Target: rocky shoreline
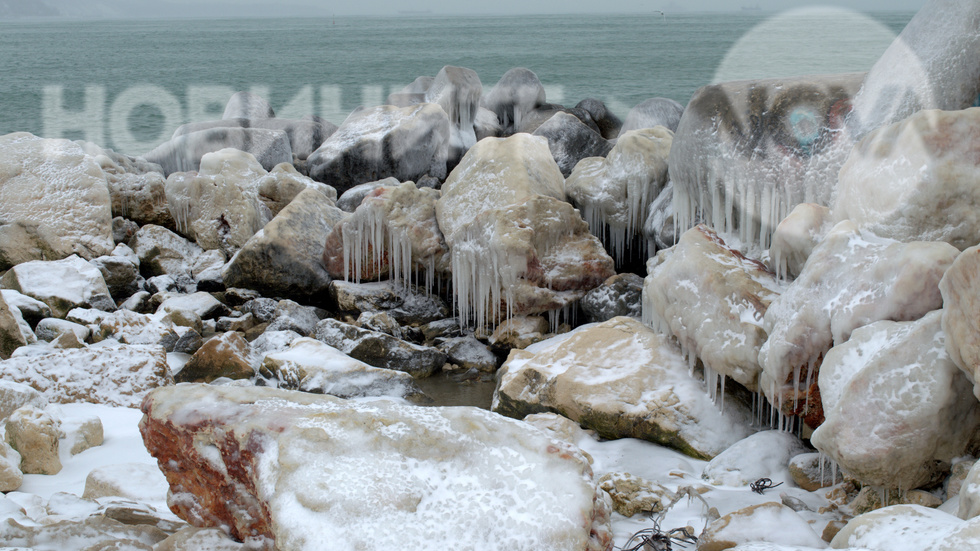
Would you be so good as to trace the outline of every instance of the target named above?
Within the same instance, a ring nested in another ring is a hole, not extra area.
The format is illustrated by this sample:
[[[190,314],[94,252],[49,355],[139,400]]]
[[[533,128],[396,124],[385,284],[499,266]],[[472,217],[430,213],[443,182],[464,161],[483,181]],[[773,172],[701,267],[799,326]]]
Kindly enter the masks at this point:
[[[976,29],[940,41],[930,30],[945,21],[980,17],[972,2],[929,2],[869,73],[724,83],[701,88],[686,108],[659,97],[640,104],[621,122],[594,99],[570,108],[549,103],[534,72],[515,68],[487,91],[473,70],[449,66],[391,95],[387,105],[361,107],[338,127],[317,117],[279,120],[265,100],[242,92],[231,98],[221,120],[179,127],[171,140],[138,158],[92,144],[14,133],[0,138],[0,465],[0,541],[35,549],[356,549],[410,548],[607,550],[666,541],[703,550],[966,549],[978,536],[980,404],[977,380],[976,276],[980,236],[976,143],[980,143],[979,64],[954,52],[980,52]],[[493,386],[493,395],[473,398],[490,408],[448,407],[423,389],[442,385],[462,394]],[[135,462],[112,462],[130,440],[142,437]],[[906,89],[913,102],[883,102],[882,90]],[[946,86],[921,94],[921,77]]]

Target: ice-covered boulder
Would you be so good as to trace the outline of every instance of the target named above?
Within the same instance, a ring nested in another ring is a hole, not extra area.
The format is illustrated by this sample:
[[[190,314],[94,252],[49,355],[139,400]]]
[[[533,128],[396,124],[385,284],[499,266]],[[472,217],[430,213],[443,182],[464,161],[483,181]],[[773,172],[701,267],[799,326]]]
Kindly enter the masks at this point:
[[[362,328],[327,317],[316,325],[315,338],[353,358],[375,367],[405,372],[417,378],[429,377],[446,363],[446,354],[434,348],[416,345],[384,333]]]
[[[575,108],[584,110],[596,124],[602,137],[608,140],[613,140],[619,136],[623,123],[602,101],[594,98],[586,98],[577,103]]]
[[[712,395],[716,394],[717,376],[721,375],[722,390],[727,377],[756,392],[762,368],[759,363],[759,351],[768,338],[762,321],[770,304],[780,291],[773,274],[761,262],[748,258],[729,246],[709,228],[700,225],[684,233],[676,247],[661,251],[648,261],[648,275],[644,281],[643,298],[643,319],[648,326],[676,338],[692,367],[699,357],[705,367],[709,390]]]
[[[947,470],[952,460],[965,454],[980,425],[980,407],[965,376],[950,359],[946,351],[941,324],[942,312],[937,310],[917,321],[907,322],[880,321],[855,330],[848,341],[827,351],[819,372],[819,389],[826,421],[812,434],[811,441],[816,448],[831,458],[846,472],[864,484],[888,488],[913,489],[935,480],[936,475]]]
[[[12,289],[0,289],[0,294],[9,307],[16,308],[19,312],[20,318],[30,325],[28,328],[33,328],[42,319],[47,318],[52,316],[51,309],[43,302],[23,294]],[[15,317],[18,317],[15,311]]]
[[[116,308],[100,271],[75,254],[61,260],[49,261],[32,261],[17,265],[6,272],[0,280],[0,286],[14,290],[43,302],[51,309],[52,316],[63,319],[70,310],[77,307],[94,307],[110,311]]]
[[[322,300],[331,279],[322,262],[324,244],[334,227],[342,221],[345,215],[329,198],[316,189],[309,188],[301,193],[261,230],[250,238],[223,269],[222,280],[226,286],[254,289],[267,296],[288,297],[307,302]]]
[[[204,156],[199,172],[184,172],[172,174],[167,180],[166,191],[171,210],[177,223],[178,231],[192,239],[203,249],[217,249],[232,254],[240,248],[272,218],[272,213],[260,199],[259,181],[268,173],[251,154],[233,149],[224,149]]]
[[[39,322],[35,330],[35,334],[39,340],[51,342],[55,341],[64,334],[71,333],[75,336],[78,342],[86,342],[92,334],[92,330],[84,325],[65,320],[54,318],[47,318]]]
[[[20,468],[22,459],[19,453],[4,441],[0,441],[0,491],[5,493],[15,491],[19,489],[23,482],[23,473]]]
[[[477,73],[470,69],[452,66],[444,66],[425,90],[424,102],[437,104],[448,114],[450,125],[450,159],[457,160],[477,141],[474,125],[483,89],[482,84]]]
[[[287,299],[283,299],[278,302],[267,329],[271,331],[294,331],[300,334],[309,336],[313,334],[320,319],[315,308],[304,306],[294,301]]]
[[[141,225],[154,224],[174,229],[174,221],[169,211],[164,189],[165,179],[162,168],[141,158],[124,155],[89,142],[76,142],[98,163],[106,177],[111,201],[112,216],[123,217]]]
[[[25,520],[20,521],[11,518],[0,524],[0,541],[14,549],[29,549],[33,551],[62,551],[72,549],[84,550],[143,551],[150,549],[157,543],[166,539],[167,535],[164,531],[154,526],[142,525],[129,525],[99,514],[94,514],[84,519],[57,520],[49,524],[39,524]]]
[[[691,376],[680,351],[664,336],[655,332],[633,318],[619,317],[597,325],[580,328],[572,332],[532,345],[525,350],[513,350],[500,370],[492,408],[495,412],[522,419],[526,414],[551,411],[569,418],[607,438],[640,438],[674,448],[695,457],[709,459],[750,434],[751,413],[738,403],[725,404],[724,412],[708,397],[701,382]]]
[[[584,124],[576,117],[567,113],[559,112],[543,123],[534,130],[533,135],[541,136],[547,139],[550,150],[563,175],[567,177],[581,160],[591,157],[605,157],[613,147],[601,134]]]
[[[730,513],[709,524],[698,537],[697,550],[702,551],[722,551],[728,549],[744,549],[738,544],[745,543],[768,542],[786,547],[772,547],[766,548],[775,551],[781,549],[802,551],[822,549],[827,546],[805,518],[789,507],[780,503],[768,502],[750,506]]]
[[[216,121],[189,123],[178,127],[174,133],[173,138],[202,131],[226,128],[251,128],[282,132],[287,136],[292,154],[297,160],[304,160],[320,146],[322,142],[337,130],[337,126],[329,122],[303,119],[255,118],[230,118]]]
[[[729,233],[737,232],[742,242],[759,244],[766,249],[776,225],[799,203],[810,202],[829,205],[836,182],[817,176],[809,167],[832,153],[836,140],[846,140],[839,131],[850,108],[850,100],[860,87],[865,74],[857,73],[732,82],[705,86],[697,91],[684,111],[676,131],[669,161],[674,188],[674,211],[679,226],[683,231],[701,220],[720,232]]]
[[[175,173],[201,170],[205,155],[231,149],[250,154],[264,170],[271,170],[281,163],[293,163],[293,156],[288,135],[284,131],[256,128],[211,128],[181,135],[161,144],[151,151],[144,154],[146,159],[161,166],[167,176]]]
[[[335,225],[325,242],[321,241],[324,265],[331,276],[356,282],[386,277],[399,285],[414,281],[431,287],[438,273],[449,271],[449,252],[436,218],[436,204],[440,197],[440,191],[428,188],[419,188],[411,181],[399,185],[379,187],[362,199],[352,216]]]
[[[401,107],[405,107],[424,102],[426,93],[432,85],[435,77],[429,76],[419,76],[411,83],[405,86],[398,91],[390,93],[385,104]]]
[[[974,394],[980,399],[980,335],[980,320],[976,314],[980,309],[978,302],[980,290],[980,246],[975,246],[963,251],[946,271],[939,284],[943,302],[942,328],[946,336],[945,345],[951,359],[966,375],[974,385]]]
[[[0,294],[0,359],[8,359],[15,349],[28,344],[17,318],[2,296]]]
[[[267,208],[273,217],[277,215],[301,193],[306,190],[312,188],[318,190],[331,201],[335,203],[338,199],[337,192],[333,187],[313,180],[297,171],[293,164],[283,163],[276,166],[270,171],[259,178],[255,185],[257,189],[259,201]]]
[[[435,346],[447,354],[447,361],[465,370],[476,370],[481,372],[490,373],[494,372],[498,366],[497,356],[484,344],[472,335],[445,338]]]
[[[580,304],[588,322],[593,323],[606,321],[618,316],[642,317],[642,291],[644,280],[638,275],[631,273],[623,273],[610,277],[601,285],[591,290],[581,299]]]
[[[353,213],[365,198],[375,193],[379,188],[386,187],[397,187],[402,184],[397,178],[389,177],[375,182],[371,182],[360,184],[349,189],[340,196],[337,201],[337,206],[342,210]]]
[[[943,305],[938,282],[960,252],[950,245],[938,242],[901,243],[856,229],[852,223],[842,222],[834,227],[812,251],[798,278],[771,304],[765,314],[764,327],[769,337],[758,356],[762,367],[761,388],[771,403],[786,414],[800,415],[813,429],[821,423],[820,397],[816,391],[821,360],[831,347],[844,343],[855,329],[878,320],[912,321]]]
[[[17,356],[0,363],[0,377],[5,380],[29,385],[40,392],[45,399],[55,403],[86,402],[136,408],[149,389],[174,384],[168,365],[165,350],[160,346],[137,345],[122,345],[117,346],[96,346],[79,349],[61,350],[46,354]]]
[[[577,211],[565,201],[564,180],[543,138],[520,133],[507,138],[486,138],[471,149],[445,182],[436,209],[438,224],[450,249],[454,291],[462,320],[475,319],[479,325],[516,315],[546,312],[564,307],[614,274],[613,262]]]
[[[955,516],[942,511],[921,506],[904,504],[886,507],[863,514],[851,520],[831,541],[830,547],[834,549],[861,549],[869,551],[921,550],[936,551],[957,551],[971,548],[980,537],[980,518],[965,522]]]
[[[186,295],[179,295],[169,296],[161,302],[157,310],[157,314],[171,314],[182,311],[191,312],[202,319],[216,319],[229,313],[229,309],[211,294],[202,291]]]
[[[924,110],[916,113],[907,119],[871,132],[855,145],[840,171],[838,192],[833,210],[835,220],[848,220],[878,235],[902,241],[945,241],[962,250],[980,243],[980,189],[976,185],[980,172],[976,157],[976,144],[980,139],[980,107],[959,111]]]
[[[628,113],[620,129],[619,138],[629,131],[652,128],[658,126],[662,126],[673,132],[677,130],[682,115],[684,111],[684,106],[677,102],[668,98],[657,97],[645,100],[632,108]]]
[[[419,408],[382,400],[364,403],[278,389],[190,386],[155,391],[143,404],[144,417],[140,426],[146,446],[171,482],[169,504],[181,516],[195,526],[225,526],[236,539],[263,539],[283,551],[298,551],[324,545],[346,549],[406,549],[530,550],[551,549],[601,551],[612,549],[608,498],[597,490],[587,461],[578,449],[548,437],[536,428],[474,408]]]
[[[203,382],[207,383],[223,377],[231,379],[249,379],[256,373],[252,367],[249,344],[239,333],[231,331],[213,337],[205,342],[191,357],[179,372],[174,375],[175,380],[179,382]]]
[[[768,478],[775,483],[792,483],[793,479],[788,470],[788,466],[792,458],[809,450],[796,435],[786,431],[770,430],[756,433],[734,444],[709,462],[702,472],[702,478],[713,484],[736,486],[746,486],[762,478]]]
[[[153,225],[145,225],[134,235],[129,244],[138,257],[141,274],[147,278],[168,274],[177,277],[191,278],[192,267],[203,253],[203,249],[194,243],[161,226]]]
[[[131,296],[140,290],[143,279],[140,274],[139,267],[139,259],[135,252],[124,244],[120,243],[113,251],[112,254],[98,257],[90,261],[101,273],[109,291],[113,299],[120,302]]]
[[[400,181],[414,181],[427,174],[442,179],[446,174],[449,150],[450,124],[448,115],[438,105],[423,103],[407,107],[379,106],[358,110],[351,114],[334,134],[329,137],[308,159],[309,173],[314,179],[332,185],[340,194],[358,184],[395,176]]]
[[[15,133],[0,137],[0,271],[30,260],[56,260],[76,254],[88,259],[107,254],[113,249],[111,204],[106,176],[96,161],[77,144],[66,140],[52,140],[39,138],[27,133]]]
[[[373,367],[349,356],[331,346],[311,338],[299,338],[291,342],[287,350],[267,354],[262,363],[261,372],[265,377],[277,379],[279,388],[331,395],[341,398],[372,396],[393,396],[401,398],[419,398],[422,394],[411,376],[404,372]]]
[[[158,345],[172,348],[174,343],[179,337],[175,330],[175,325],[172,320],[161,315],[149,315],[141,314],[125,309],[120,309],[90,325],[101,340],[110,338],[125,344]]]
[[[593,233],[602,239],[606,247],[620,264],[624,259],[644,261],[648,256],[646,242],[642,237],[642,228],[649,215],[651,203],[658,197],[669,181],[667,161],[674,135],[664,127],[639,130],[624,134],[604,159],[588,158],[579,163],[566,181],[566,191],[573,205],[578,207],[589,224]]]
[[[55,475],[63,469],[59,454],[59,422],[47,412],[33,406],[26,405],[13,412],[5,422],[5,438],[7,443],[21,455],[20,470],[25,474]]]
[[[525,118],[535,109],[545,103],[546,97],[545,89],[535,73],[525,68],[512,68],[506,72],[490,91],[485,94],[481,100],[481,105],[495,114],[501,126],[503,136],[507,136],[521,131]]]
[[[257,120],[275,118],[275,113],[272,107],[264,98],[246,91],[238,91],[232,95],[228,102],[222,115],[222,120],[236,119]]]
[[[0,422],[8,417],[16,410],[21,407],[27,405],[43,408],[48,405],[47,400],[35,389],[29,385],[21,383],[17,383],[7,380],[0,379]]]
[[[771,264],[774,272],[781,278],[797,278],[813,250],[826,236],[834,226],[830,208],[813,203],[802,203],[795,207],[791,213],[779,223],[773,234],[770,252]]]

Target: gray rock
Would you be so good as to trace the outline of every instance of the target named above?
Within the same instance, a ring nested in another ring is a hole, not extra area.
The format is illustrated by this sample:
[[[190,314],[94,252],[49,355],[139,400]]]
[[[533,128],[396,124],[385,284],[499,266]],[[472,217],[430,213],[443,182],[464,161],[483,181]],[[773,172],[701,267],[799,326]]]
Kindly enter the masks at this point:
[[[502,135],[511,135],[521,127],[525,117],[538,107],[545,103],[546,97],[544,88],[536,74],[527,68],[513,68],[506,72],[496,84],[481,100],[481,105],[495,114],[502,128]]]
[[[640,276],[630,273],[616,275],[608,279],[601,285],[587,293],[579,303],[589,323],[604,322],[618,316],[626,316],[638,318],[642,316],[642,291],[644,280]]]
[[[303,306],[291,300],[286,299],[278,302],[275,314],[267,329],[269,331],[294,331],[302,335],[308,336],[313,334],[320,320],[316,314],[314,308]]]
[[[337,207],[346,212],[354,212],[361,203],[363,199],[379,188],[386,186],[397,187],[402,183],[396,178],[390,177],[382,180],[357,185],[344,192],[339,198],[337,202]]]
[[[263,323],[270,322],[275,318],[278,302],[272,299],[263,297],[259,297],[249,302],[247,310],[255,317],[258,322]]]
[[[649,213],[643,226],[643,235],[647,242],[648,254],[652,255],[655,251],[669,248],[676,244],[678,237],[675,226],[673,208],[673,183],[668,180],[667,185],[663,187],[658,196],[650,205],[648,211]]]
[[[12,289],[0,289],[3,299],[8,305],[17,309],[20,313],[23,319],[29,324],[31,328],[35,327],[40,320],[53,316],[50,307],[43,302]]]
[[[421,378],[430,376],[445,364],[447,355],[433,348],[417,346],[383,333],[364,329],[329,318],[320,322],[316,327],[315,335],[316,339],[337,349],[354,358],[373,366],[407,372],[415,378]]]
[[[682,115],[684,111],[684,106],[673,100],[661,97],[644,100],[631,109],[622,125],[619,133],[620,137],[627,132],[633,130],[652,128],[656,126],[664,126],[673,132],[677,130]]]
[[[163,227],[154,225],[148,225],[141,227],[129,243],[129,247],[135,252],[139,260],[140,272],[147,279],[164,274],[179,275],[190,275],[192,265],[203,252],[203,249],[196,244]]]
[[[479,77],[475,71],[460,67],[444,66],[435,77],[426,91],[424,101],[439,105],[447,113],[451,125],[449,162],[454,166],[466,151],[476,143],[474,125],[483,89]]]
[[[620,133],[623,123],[616,115],[612,113],[602,101],[592,98],[587,98],[580,101],[575,107],[586,111],[599,129],[601,136],[608,140],[615,139]]]
[[[481,372],[494,372],[498,366],[497,356],[484,344],[471,335],[459,337],[449,338],[436,345],[436,348],[446,353],[448,361],[464,369],[475,369]]]
[[[112,234],[114,243],[118,244],[123,243],[128,243],[132,237],[136,234],[140,227],[136,222],[119,216],[113,218],[112,223]]]
[[[123,300],[139,291],[142,280],[139,270],[138,261],[135,257],[133,259],[112,255],[99,257],[90,261],[102,274],[111,296],[116,300]]]
[[[70,321],[54,318],[47,318],[38,323],[35,333],[38,339],[50,342],[58,339],[62,334],[70,332],[74,334],[80,342],[85,342],[91,335],[92,331],[87,327]]]
[[[590,128],[573,115],[559,112],[538,127],[532,134],[545,137],[548,141],[549,148],[563,175],[568,178],[577,163],[587,157],[604,157],[612,150],[612,145],[597,132]]]

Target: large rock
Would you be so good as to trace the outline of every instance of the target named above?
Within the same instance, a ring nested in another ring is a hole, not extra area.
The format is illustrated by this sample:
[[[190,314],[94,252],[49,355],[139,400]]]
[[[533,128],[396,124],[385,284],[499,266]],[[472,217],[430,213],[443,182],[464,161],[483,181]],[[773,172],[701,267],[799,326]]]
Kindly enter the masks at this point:
[[[6,272],[0,280],[0,285],[8,289],[12,289],[43,302],[51,309],[52,317],[64,318],[71,309],[78,307],[94,307],[111,311],[116,309],[100,270],[76,255],[64,259],[55,261],[32,261],[17,265]]]
[[[0,294],[0,360],[8,359],[14,350],[22,346],[26,346],[28,343],[21,329],[20,323],[4,299]]]
[[[308,160],[309,172],[314,179],[332,185],[340,194],[358,184],[375,181],[388,177],[395,177],[402,181],[414,181],[427,174],[442,179],[446,174],[450,133],[450,122],[447,113],[434,104],[425,103],[402,108],[382,105],[353,112],[336,132],[326,140]]]
[[[588,232],[588,226],[575,209],[565,201],[564,180],[543,139],[522,133],[506,138],[484,139],[471,149],[445,182],[436,210],[438,222],[451,252],[453,286],[462,320],[473,318],[480,324],[499,321],[511,315],[537,313],[555,310],[567,305],[615,273],[613,263],[596,238]]]
[[[731,378],[750,390],[758,391],[762,368],[759,363],[759,351],[768,337],[762,325],[767,310],[780,291],[773,274],[760,262],[747,258],[738,251],[727,246],[723,240],[707,227],[700,225],[684,233],[676,247],[661,251],[648,262],[648,275],[644,281],[643,302],[643,317],[646,324],[657,330],[675,337],[692,365],[700,358],[705,367],[711,393],[715,392],[714,373]]]
[[[835,141],[847,139],[841,136],[851,99],[861,86],[865,74],[856,73],[734,82],[705,86],[696,91],[682,116],[676,131],[669,161],[674,186],[674,210],[678,225],[683,231],[701,220],[720,232],[731,233],[737,231],[743,242],[760,244],[766,249],[776,225],[799,203],[810,202],[828,205],[837,181],[815,176],[808,166],[821,163],[824,157],[834,155]]]
[[[476,72],[470,69],[452,66],[444,66],[425,90],[424,102],[437,104],[448,114],[450,125],[450,158],[456,162],[471,147],[476,143],[477,139],[474,127],[483,89],[482,84]]]
[[[959,111],[924,110],[916,113],[907,119],[871,132],[856,144],[840,171],[837,197],[833,210],[835,220],[850,220],[859,226],[881,236],[903,241],[945,241],[962,250],[980,243],[980,191],[975,184],[980,175],[980,167],[977,163],[975,145],[980,139],[980,107]]]
[[[633,318],[619,317],[595,326],[591,326],[533,345],[526,350],[513,350],[498,374],[498,383],[493,402],[492,410],[518,419],[532,413],[550,411],[569,418],[607,438],[640,438],[677,449],[694,457],[710,459],[750,433],[751,413],[738,403],[726,404],[724,414],[710,399],[699,381],[693,378],[679,350],[664,336],[654,332]]]
[[[145,225],[138,230],[129,243],[139,260],[140,272],[144,277],[149,278],[166,274],[178,277],[191,278],[192,268],[204,251],[196,244],[161,226],[153,225]]]
[[[106,176],[94,159],[86,154],[78,144],[65,140],[46,140],[27,133],[15,133],[0,137],[0,271],[30,260],[56,260],[77,254],[87,259],[107,254],[113,249],[111,205]]]
[[[533,135],[545,137],[548,141],[549,148],[563,175],[567,177],[581,160],[590,157],[606,157],[612,148],[611,144],[597,132],[583,123],[577,117],[560,111],[534,130]]]
[[[577,103],[575,108],[584,110],[595,123],[599,130],[602,137],[608,140],[613,140],[619,136],[623,123],[602,101],[594,98],[586,98]]]
[[[546,94],[543,86],[535,73],[525,68],[512,68],[506,72],[496,84],[481,100],[481,105],[495,114],[502,128],[502,135],[507,136],[520,131],[526,117],[537,108],[545,103]]]
[[[174,343],[179,338],[174,323],[163,315],[150,315],[140,314],[129,310],[121,309],[90,325],[100,340],[110,338],[125,344],[142,345],[159,345],[172,348]]]
[[[5,422],[5,434],[6,442],[21,455],[20,470],[25,474],[55,475],[63,469],[59,454],[59,424],[51,415],[42,410],[32,406],[26,405],[13,412]]]
[[[211,382],[218,378],[243,379],[251,378],[255,373],[251,363],[249,344],[239,333],[232,331],[211,338],[202,345],[174,377],[179,382]]]
[[[912,321],[943,305],[938,282],[960,252],[946,243],[930,242],[901,243],[877,237],[845,221],[836,226],[812,252],[799,276],[770,306],[765,314],[764,327],[769,336],[758,357],[762,366],[761,389],[773,405],[787,414],[800,415],[813,429],[821,423],[821,415],[817,384],[821,360],[831,347],[844,343],[855,329],[878,320]]]
[[[113,347],[105,346],[56,351],[48,354],[15,357],[0,363],[0,376],[5,380],[27,384],[39,391],[45,399],[55,403],[86,402],[136,408],[146,393],[153,388],[174,384],[168,365],[165,350],[158,346],[134,345],[123,345]]]
[[[601,238],[609,251],[621,264],[624,259],[645,260],[648,256],[642,234],[642,228],[649,215],[651,203],[657,198],[668,183],[668,170],[667,161],[673,139],[673,133],[662,127],[634,131],[623,135],[604,159],[588,158],[579,163],[566,181],[566,191],[572,203],[581,210],[593,233]]]
[[[334,280],[330,287],[331,302],[339,311],[357,316],[365,312],[384,312],[389,314],[400,323],[420,325],[447,318],[453,314],[441,298],[416,286],[396,286],[390,282],[356,283]]]
[[[709,524],[698,537],[697,551],[721,551],[732,548],[741,549],[740,543],[767,542],[786,546],[786,548],[772,546],[768,549],[793,549],[801,551],[805,549],[823,549],[826,544],[803,517],[790,508],[780,503],[767,502],[761,504],[749,506],[730,513]]]
[[[174,221],[169,211],[165,191],[165,178],[161,167],[144,159],[127,156],[108,149],[104,149],[90,142],[76,142],[98,163],[106,178],[110,195],[112,213],[113,217],[123,217],[141,225],[154,224],[174,229]]]
[[[942,328],[946,336],[945,341],[946,349],[951,359],[966,375],[974,385],[974,393],[980,400],[980,320],[977,315],[980,306],[977,302],[980,291],[979,267],[980,259],[980,245],[963,251],[946,271],[939,284],[943,302]]]
[[[323,394],[328,394],[341,398],[372,396],[393,396],[401,398],[420,398],[421,392],[409,374],[399,371],[376,368],[353,358],[332,347],[310,338],[300,338],[291,342],[287,350],[267,354],[262,363],[261,371],[263,375],[277,379],[280,388]]]
[[[439,191],[428,188],[418,188],[410,181],[395,187],[380,187],[364,198],[351,216],[335,226],[325,241],[325,248],[321,240],[324,264],[332,277],[353,280],[357,282],[386,276],[398,284],[410,283],[414,279],[431,285],[438,272],[447,272],[449,268],[449,252],[436,218],[436,204],[440,197]]]
[[[179,172],[199,171],[202,167],[206,155],[228,149],[232,149],[249,154],[266,170],[271,170],[280,163],[292,163],[293,156],[288,135],[284,131],[255,128],[223,128],[219,127],[201,130],[177,136],[146,153],[144,157],[149,161],[160,165],[167,176]]]
[[[434,348],[419,346],[383,333],[362,328],[333,319],[328,318],[317,324],[315,334],[316,339],[356,359],[375,367],[395,370],[405,372],[417,378],[429,377],[446,363],[447,358],[446,354]]]
[[[171,483],[169,503],[178,514],[196,526],[224,526],[234,537],[273,540],[277,550],[298,551],[329,543],[331,547],[368,550],[393,548],[424,549],[537,550],[541,549],[612,550],[607,497],[597,490],[586,460],[578,449],[551,439],[538,429],[473,408],[418,408],[380,400],[363,404],[330,397],[266,388],[213,387],[196,385],[155,392],[142,404],[145,415],[140,425],[144,441]]]
[[[633,130],[652,128],[658,126],[662,126],[674,132],[678,127],[685,107],[671,99],[659,97],[647,99],[633,107],[628,113],[619,132],[619,138]]]
[[[267,296],[289,297],[304,302],[313,302],[324,293],[331,279],[321,260],[327,235],[346,217],[327,196],[315,189],[310,188],[302,192],[260,231],[250,238],[225,267],[222,273],[222,280],[226,286],[254,289]]]
[[[601,285],[590,291],[580,300],[580,305],[586,317],[587,321],[591,323],[607,321],[618,316],[642,317],[642,290],[644,282],[643,278],[633,273],[616,274],[608,279]]]
[[[826,236],[834,226],[832,215],[828,207],[812,203],[803,203],[796,206],[790,214],[780,222],[773,234],[770,251],[771,265],[778,277],[795,279],[801,273],[806,262],[813,250]]]
[[[229,118],[216,121],[191,123],[180,126],[174,133],[173,138],[201,131],[223,128],[252,128],[282,132],[286,134],[292,153],[296,159],[304,160],[318,148],[324,140],[334,133],[337,129],[336,125],[325,121],[298,119],[263,118],[259,119],[239,118]]]
[[[16,410],[23,406],[28,405],[43,408],[48,405],[47,400],[36,390],[28,385],[0,379],[0,422],[8,417]]]
[[[904,504],[886,507],[863,514],[851,520],[833,539],[830,545],[831,549],[862,549],[870,551],[894,551],[898,545],[902,549],[918,549],[930,551],[958,551],[971,548],[980,536],[980,518],[965,522],[955,516],[942,511],[921,506]]]
[[[118,551],[143,551],[152,549],[155,544],[166,539],[167,534],[155,526],[139,525],[131,526],[101,515],[92,515],[82,520],[58,520],[49,524],[40,524],[8,518],[0,524],[0,541],[15,549],[30,549],[34,551],[93,550]]]
[[[734,444],[709,462],[702,472],[702,478],[713,484],[736,486],[747,486],[762,478],[768,478],[775,483],[792,483],[792,477],[787,466],[792,458],[809,450],[798,437],[788,431],[770,430],[756,433]]]
[[[889,488],[912,489],[935,480],[947,470],[952,460],[965,454],[980,425],[980,406],[964,376],[946,353],[941,325],[941,311],[935,311],[914,322],[880,321],[855,330],[846,343],[836,346],[827,353],[820,370],[819,385],[826,421],[813,433],[811,441],[816,448],[831,458],[846,472],[864,484]]]

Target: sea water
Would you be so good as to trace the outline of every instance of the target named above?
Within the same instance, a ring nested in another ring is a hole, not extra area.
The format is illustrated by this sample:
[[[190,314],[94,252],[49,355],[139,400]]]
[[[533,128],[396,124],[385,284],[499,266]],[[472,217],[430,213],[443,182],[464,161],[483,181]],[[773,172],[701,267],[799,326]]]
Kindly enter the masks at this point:
[[[383,103],[386,97],[422,75],[434,76],[446,64],[475,69],[487,92],[510,67],[527,67],[534,71],[546,88],[549,102],[572,106],[586,97],[599,98],[621,119],[635,104],[652,97],[668,97],[685,105],[697,88],[710,83],[733,47],[780,14],[757,12],[660,14],[659,13],[508,16],[433,16],[351,17],[300,19],[222,19],[99,21],[41,20],[0,23],[0,135],[23,130],[42,136],[86,139],[136,155],[145,152],[130,150],[166,141],[180,123],[220,118],[226,97],[234,90],[254,90],[268,99],[280,117],[316,114],[338,125],[356,106]],[[833,34],[798,18],[777,23],[804,46],[807,38],[839,43]],[[786,70],[767,66],[794,48],[774,47],[752,55],[749,63],[763,75]],[[898,34],[914,13],[894,12],[859,16]],[[873,60],[886,45],[880,41],[866,45]],[[840,71],[869,69],[871,61],[858,61],[858,67],[839,67]],[[870,37],[873,33],[845,30],[849,36]],[[811,51],[797,51],[802,58],[817,55]]]

